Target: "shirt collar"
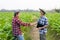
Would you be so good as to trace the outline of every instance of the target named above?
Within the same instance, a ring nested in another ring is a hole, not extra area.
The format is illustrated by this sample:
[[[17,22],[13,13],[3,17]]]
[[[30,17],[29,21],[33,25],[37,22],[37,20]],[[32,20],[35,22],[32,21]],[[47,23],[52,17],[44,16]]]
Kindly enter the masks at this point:
[[[41,16],[41,18],[42,18],[46,16]]]
[[[20,18],[17,16],[15,17],[13,18]]]

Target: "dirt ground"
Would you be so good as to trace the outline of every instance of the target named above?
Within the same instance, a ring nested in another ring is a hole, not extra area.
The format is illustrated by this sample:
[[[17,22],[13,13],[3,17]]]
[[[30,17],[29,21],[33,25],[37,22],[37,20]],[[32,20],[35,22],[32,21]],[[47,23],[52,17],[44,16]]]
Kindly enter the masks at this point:
[[[39,37],[39,33],[37,28],[36,30],[36,25],[32,28],[31,33],[32,40],[40,40]]]

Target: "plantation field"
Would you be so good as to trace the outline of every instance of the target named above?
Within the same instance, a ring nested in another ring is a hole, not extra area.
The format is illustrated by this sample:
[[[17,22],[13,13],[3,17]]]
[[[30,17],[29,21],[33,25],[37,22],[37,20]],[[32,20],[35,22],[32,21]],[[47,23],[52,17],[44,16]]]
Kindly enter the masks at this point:
[[[12,24],[11,26],[12,22],[13,14],[15,12],[0,12],[0,40],[12,40],[13,39],[12,32]],[[60,40],[60,19],[59,16],[60,18],[60,13],[55,13],[57,12],[51,13],[52,12],[47,12],[46,16],[47,16],[49,23],[48,31],[47,36],[47,40]],[[37,21],[40,16],[39,12],[21,12],[19,17],[21,21],[22,20],[24,22],[30,23],[33,22]],[[25,40],[32,40],[31,38],[30,31],[31,33],[31,28],[33,27],[27,27],[21,26],[22,32],[23,30]],[[56,39],[56,37],[57,37],[57,38]]]

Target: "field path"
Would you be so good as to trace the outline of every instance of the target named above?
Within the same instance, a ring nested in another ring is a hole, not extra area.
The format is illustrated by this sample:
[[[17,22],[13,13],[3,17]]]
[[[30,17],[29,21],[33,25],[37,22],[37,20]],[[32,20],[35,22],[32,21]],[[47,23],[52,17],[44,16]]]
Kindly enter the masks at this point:
[[[32,28],[31,33],[32,40],[39,40],[39,33],[37,29],[36,30],[36,25]]]

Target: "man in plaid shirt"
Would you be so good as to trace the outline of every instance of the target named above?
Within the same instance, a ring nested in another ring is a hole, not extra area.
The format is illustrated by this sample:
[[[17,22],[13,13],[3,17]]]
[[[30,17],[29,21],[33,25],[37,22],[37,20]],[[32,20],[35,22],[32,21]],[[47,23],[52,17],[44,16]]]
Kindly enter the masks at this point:
[[[24,23],[20,20],[19,19],[19,12],[15,12],[14,15],[12,22],[12,30],[14,37],[14,39],[12,40],[16,40],[16,39],[20,40],[24,40],[24,38],[22,34],[21,28],[20,27],[21,25],[26,26],[30,26],[30,23]]]
[[[39,20],[38,21],[37,28],[39,29],[40,39],[41,40],[46,40],[46,35],[48,23],[48,20],[46,16],[45,17],[45,13],[41,8],[40,10],[41,16]]]

